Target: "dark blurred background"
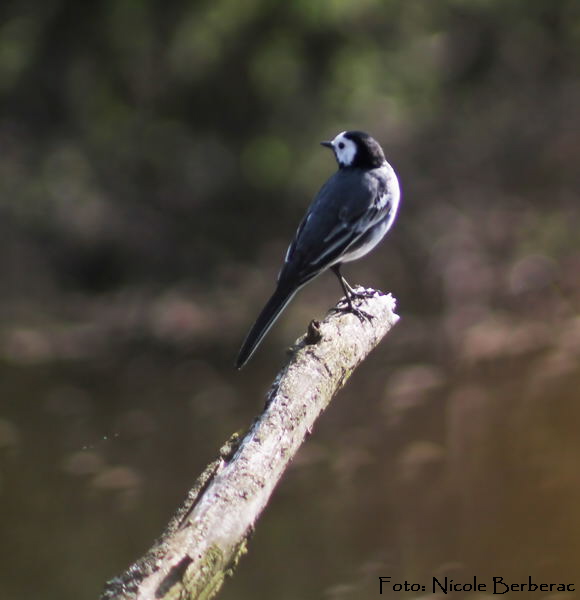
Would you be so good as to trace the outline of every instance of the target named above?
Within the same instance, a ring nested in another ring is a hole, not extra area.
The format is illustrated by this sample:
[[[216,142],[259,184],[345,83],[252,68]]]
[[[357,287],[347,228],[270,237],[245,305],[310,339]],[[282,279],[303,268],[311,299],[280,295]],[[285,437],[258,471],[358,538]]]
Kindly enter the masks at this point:
[[[392,292],[399,300],[400,323],[360,369],[323,417],[278,489],[235,576],[224,588],[223,599],[350,600],[378,597],[378,575],[424,583],[446,574],[458,581],[499,575],[513,581],[580,582],[580,245],[578,209],[580,182],[580,4],[575,0],[327,0],[95,1],[21,0],[0,5],[0,445],[1,599],[90,599],[153,542],[199,472],[233,431],[248,427],[289,346],[312,318],[321,318],[342,294],[333,276],[326,273],[299,294],[242,373],[231,367],[240,342],[271,290],[285,250],[310,199],[335,168],[333,157],[317,143],[349,128],[366,129],[382,143],[403,184],[403,204],[396,227],[375,254],[346,268],[348,280]]]

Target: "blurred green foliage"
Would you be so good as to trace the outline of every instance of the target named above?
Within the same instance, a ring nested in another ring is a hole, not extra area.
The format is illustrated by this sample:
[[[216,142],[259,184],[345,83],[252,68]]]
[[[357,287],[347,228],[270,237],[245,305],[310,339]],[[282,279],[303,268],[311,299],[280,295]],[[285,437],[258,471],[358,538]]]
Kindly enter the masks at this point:
[[[578,196],[580,185],[580,3],[576,0],[243,0],[181,1],[137,0],[7,0],[0,5],[0,445],[0,505],[7,524],[3,536],[11,555],[0,578],[1,597],[95,598],[103,581],[135,558],[156,535],[194,477],[231,432],[249,422],[285,348],[308,324],[338,300],[338,285],[324,276],[301,292],[242,376],[230,368],[239,343],[271,288],[286,247],[309,200],[336,166],[318,142],[350,127],[367,130],[380,140],[402,180],[403,204],[397,226],[373,256],[347,268],[349,279],[393,292],[400,302],[401,322],[325,417],[277,494],[236,577],[224,591],[224,598],[325,598],[343,600],[375,596],[377,575],[424,578],[443,573],[555,578],[576,574],[580,550],[578,436],[580,258]]]

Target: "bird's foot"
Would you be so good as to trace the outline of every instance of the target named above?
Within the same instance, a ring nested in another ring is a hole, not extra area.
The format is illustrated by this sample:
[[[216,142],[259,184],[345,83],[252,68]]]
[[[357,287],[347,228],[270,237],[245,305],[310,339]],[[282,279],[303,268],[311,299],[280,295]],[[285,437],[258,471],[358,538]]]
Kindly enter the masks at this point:
[[[367,322],[371,323],[375,316],[365,311],[358,308],[353,305],[351,299],[347,297],[340,300],[336,308],[337,312],[348,312],[354,315],[358,318],[361,323]]]
[[[367,322],[371,323],[375,316],[353,306],[347,309],[358,318],[361,323]]]

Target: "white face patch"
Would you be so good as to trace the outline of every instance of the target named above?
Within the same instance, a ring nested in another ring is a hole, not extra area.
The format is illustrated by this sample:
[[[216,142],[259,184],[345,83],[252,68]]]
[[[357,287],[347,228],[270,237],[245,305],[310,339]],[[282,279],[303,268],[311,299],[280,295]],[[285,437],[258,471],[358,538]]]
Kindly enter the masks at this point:
[[[356,144],[345,136],[345,132],[341,132],[333,139],[332,144],[337,160],[341,166],[350,166],[354,161],[357,149]]]

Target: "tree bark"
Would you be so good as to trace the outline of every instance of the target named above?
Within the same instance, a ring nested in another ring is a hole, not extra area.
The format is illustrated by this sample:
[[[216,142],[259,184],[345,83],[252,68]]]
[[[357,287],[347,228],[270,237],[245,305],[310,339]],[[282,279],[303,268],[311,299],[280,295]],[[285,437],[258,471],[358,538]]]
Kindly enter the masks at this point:
[[[248,539],[260,514],[265,507],[277,483],[321,413],[357,367],[398,320],[393,297],[368,290],[369,296],[356,305],[373,319],[360,318],[344,310],[333,309],[323,322],[312,321],[306,333],[291,350],[289,361],[276,377],[268,394],[264,410],[255,420],[243,439],[235,433],[221,449],[219,457],[205,469],[161,537],[145,555],[134,563],[126,572],[107,583],[101,600],[141,600],[210,599],[218,592],[226,575],[231,574],[239,559],[246,551]]]

